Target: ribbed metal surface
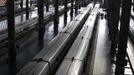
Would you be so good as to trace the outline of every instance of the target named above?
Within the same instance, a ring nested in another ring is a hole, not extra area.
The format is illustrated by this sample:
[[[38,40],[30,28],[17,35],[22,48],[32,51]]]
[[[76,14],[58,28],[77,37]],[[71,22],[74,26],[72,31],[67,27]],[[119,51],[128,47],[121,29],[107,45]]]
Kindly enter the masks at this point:
[[[67,75],[82,75],[83,71],[85,66],[84,67],[86,58],[88,52],[89,46],[91,39],[93,31],[97,17],[99,6],[99,4],[97,4],[96,6],[95,4],[95,9],[93,9],[90,15],[84,25],[77,37],[69,50],[69,51],[63,61],[61,65],[55,75],[64,75],[62,74]],[[94,18],[91,18],[92,17]]]
[[[66,30],[65,31],[69,30],[71,28],[73,28],[73,31],[69,32],[71,33],[61,32],[59,33],[50,44],[50,45],[47,49],[49,50],[47,50],[48,52],[47,53],[43,53],[44,51],[44,49],[41,49],[43,50],[32,59],[34,60],[30,62],[16,75],[22,75],[23,72],[23,75],[34,75],[32,74],[37,75],[51,75],[55,72],[58,67],[59,64],[60,66],[60,63],[64,57],[66,53],[67,52],[69,47],[77,35],[85,21],[84,21],[89,14],[88,12],[90,11],[90,7],[89,6],[86,10],[86,11],[80,11],[84,14],[80,14],[77,16],[80,16],[79,19],[80,17],[79,21],[72,21],[68,27],[69,28],[65,28]],[[37,63],[32,64],[34,65],[29,64],[29,63],[34,62],[36,61]],[[25,69],[30,70],[26,73],[25,74]],[[35,71],[35,69],[38,69],[39,67],[39,70]],[[76,24],[78,25],[75,25],[75,27],[72,25]],[[78,19],[78,17],[75,18]],[[33,68],[32,69],[32,70],[29,69]],[[40,63],[43,62],[45,63]],[[85,12],[87,13],[85,13],[83,12]],[[33,67],[34,66],[36,67]],[[42,67],[43,66],[45,67]]]

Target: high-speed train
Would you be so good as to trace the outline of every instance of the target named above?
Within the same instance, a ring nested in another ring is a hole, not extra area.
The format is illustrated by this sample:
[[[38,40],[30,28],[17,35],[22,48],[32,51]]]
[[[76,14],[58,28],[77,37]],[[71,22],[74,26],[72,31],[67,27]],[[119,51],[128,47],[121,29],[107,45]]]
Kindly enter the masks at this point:
[[[90,13],[94,8],[93,9],[93,4],[89,4],[86,8],[84,8],[81,10],[79,15],[77,15],[77,17],[67,26],[52,40],[48,48],[47,49],[48,52],[47,53],[45,49],[42,49],[35,57],[18,72],[17,75],[54,75],[61,63],[68,51],[75,39],[79,33],[85,22],[90,14]],[[91,14],[94,15],[96,14]]]

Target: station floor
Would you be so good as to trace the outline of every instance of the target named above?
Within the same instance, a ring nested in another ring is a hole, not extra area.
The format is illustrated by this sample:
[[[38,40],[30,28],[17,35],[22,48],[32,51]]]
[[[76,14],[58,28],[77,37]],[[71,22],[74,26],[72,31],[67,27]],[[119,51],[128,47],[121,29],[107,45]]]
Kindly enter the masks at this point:
[[[98,24],[97,33],[96,31],[97,35],[94,42],[95,42],[94,45],[96,44],[97,45],[92,47],[94,48],[90,48],[95,51],[92,51],[92,58],[89,60],[91,61],[90,65],[87,65],[91,68],[88,68],[87,75],[114,75],[115,71],[115,66],[116,68],[115,64],[111,63],[110,50],[111,42],[108,35],[109,32],[108,31],[107,20],[103,18],[104,19],[99,19]],[[129,63],[125,68],[125,74],[123,75],[132,75],[131,69]]]
[[[97,43],[96,48],[96,50],[94,63],[93,70],[93,75],[99,75],[97,74],[102,75],[111,75],[112,72],[111,67],[112,66],[110,62],[110,41],[108,37],[108,28],[106,23],[106,19],[101,19],[100,21],[99,19],[98,28],[98,33],[97,40],[96,45]]]

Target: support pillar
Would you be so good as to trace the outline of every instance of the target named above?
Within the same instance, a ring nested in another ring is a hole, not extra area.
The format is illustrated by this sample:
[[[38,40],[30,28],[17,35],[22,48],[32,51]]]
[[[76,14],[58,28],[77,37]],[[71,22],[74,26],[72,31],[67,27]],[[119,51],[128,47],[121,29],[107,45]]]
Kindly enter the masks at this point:
[[[54,21],[54,27],[58,27],[59,19],[59,9],[58,11],[59,7],[59,0],[55,0],[54,3],[55,10]]]
[[[129,0],[123,0],[122,6],[122,10],[121,23],[120,31],[119,38],[119,43],[117,57],[116,66],[115,75],[124,75],[125,68],[126,62],[127,64],[126,59],[126,51],[128,36],[129,25],[130,19],[131,6],[131,2],[133,1]]]
[[[39,43],[40,47],[39,45],[40,49],[43,47],[43,38],[45,30],[45,26],[42,24],[44,24],[43,19],[44,21],[44,1],[42,0],[38,0],[38,17],[40,18],[38,18],[39,32],[39,38],[38,36],[39,40]]]
[[[118,29],[119,25],[117,24],[119,24],[120,12],[120,6],[121,0],[112,0],[112,4],[113,2],[111,9],[112,7],[112,11],[110,12],[112,12],[111,17],[112,17],[111,21],[112,19],[111,24],[111,38],[112,42],[111,47],[111,53],[112,61],[114,61],[114,58],[116,54],[116,51],[118,43]]]
[[[82,6],[85,7],[86,7],[87,3],[86,5],[86,0],[83,0],[81,3]]]
[[[66,25],[67,21],[67,0],[64,0],[64,22]]]
[[[78,10],[78,0],[75,0],[75,14],[77,14]]]
[[[23,8],[23,0],[21,0],[20,6],[22,10]]]
[[[113,1],[112,0],[108,0],[107,3],[107,7],[106,5],[107,9],[107,13],[108,21],[109,33],[110,40],[112,40],[112,25],[113,27],[112,22],[113,18],[112,20],[113,16],[112,13],[113,15]]]
[[[80,9],[81,8],[81,4],[83,1],[82,2],[79,0],[78,1],[78,8]]]
[[[107,0],[104,0],[103,7],[104,8],[106,9],[107,5]]]
[[[8,21],[8,53],[9,65],[10,75],[16,75],[17,70],[16,65],[16,53],[15,40],[15,21],[14,16],[15,18],[14,5],[14,0],[7,0],[7,15],[8,19],[7,17]]]
[[[73,5],[74,1],[75,0],[71,0],[71,11],[70,14],[72,19],[73,17],[73,13],[74,3]]]
[[[30,19],[29,18],[29,0],[26,0],[26,20]]]
[[[49,10],[49,0],[46,0],[46,12],[50,11]]]
[[[55,13],[54,18],[54,32],[55,30],[54,36],[58,35],[57,34],[56,30],[57,32],[58,30],[59,18],[59,9],[58,11],[59,7],[59,0],[54,0]]]

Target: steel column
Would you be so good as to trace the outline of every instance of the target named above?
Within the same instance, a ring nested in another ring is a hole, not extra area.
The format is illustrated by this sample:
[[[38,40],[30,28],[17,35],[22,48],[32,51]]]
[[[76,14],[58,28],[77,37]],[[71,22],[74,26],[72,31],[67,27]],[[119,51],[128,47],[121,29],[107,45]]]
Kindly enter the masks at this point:
[[[29,19],[29,0],[26,0],[26,19]]]
[[[74,3],[73,5],[74,1],[75,0],[71,0],[71,11],[70,14],[72,19],[73,17],[73,13]]]
[[[22,10],[23,8],[23,0],[21,0],[20,6]]]
[[[59,19],[59,9],[58,11],[59,7],[59,0],[54,0],[55,13],[54,20],[54,27],[58,27]]]
[[[49,10],[49,0],[46,0],[46,12],[50,11]]]
[[[119,39],[119,43],[117,56],[116,67],[115,75],[124,75],[124,73],[126,62],[126,51],[128,36],[129,25],[130,19],[131,6],[131,2],[133,1],[129,0],[123,0],[122,6],[122,10],[121,23],[120,32]]]
[[[31,8],[33,4],[33,0],[30,0],[30,6]]]
[[[64,0],[64,22],[66,25],[67,21],[67,0]]]
[[[15,41],[15,22],[14,15],[15,17],[14,6],[14,0],[7,0],[7,10],[8,24],[8,47],[9,51],[8,49],[8,54],[9,58],[8,56],[9,61],[9,65],[10,75],[16,75],[17,70],[16,65],[16,54]]]
[[[78,0],[75,0],[75,14],[77,14],[78,10]]]
[[[82,8],[81,7],[81,4],[83,1],[82,2],[79,0],[78,1],[78,9]]]
[[[112,0],[112,8],[111,6],[112,10],[111,13],[112,11],[111,18],[112,18],[111,21],[111,38],[112,42],[111,47],[111,52],[112,62],[114,59],[117,47],[118,41],[118,25],[119,27],[118,23],[119,25],[120,11],[120,4],[121,0]]]
[[[43,38],[45,30],[45,26],[42,24],[44,24],[43,19],[44,21],[44,1],[42,0],[38,0],[38,20],[39,34],[39,38],[38,36],[39,40],[39,43],[40,47],[39,45],[40,49],[43,47]]]

